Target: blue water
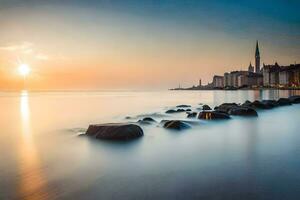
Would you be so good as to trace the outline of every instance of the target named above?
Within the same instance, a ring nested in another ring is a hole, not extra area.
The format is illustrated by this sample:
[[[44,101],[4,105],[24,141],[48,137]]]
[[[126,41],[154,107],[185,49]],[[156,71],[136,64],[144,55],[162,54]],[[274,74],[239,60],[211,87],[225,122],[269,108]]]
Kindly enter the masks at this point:
[[[199,103],[204,103],[213,107],[224,102],[234,102],[241,103],[246,100],[265,99],[274,99],[300,93],[296,91],[278,91],[274,90],[255,91],[153,91],[149,92],[129,91],[49,92],[24,92],[16,93],[0,92],[0,123],[1,127],[0,138],[0,199],[273,199],[300,199],[300,104],[282,107],[258,112],[259,118],[234,117],[230,120],[216,122],[197,120],[190,130],[178,131],[165,130],[159,123],[151,125],[142,125],[145,137],[129,142],[118,142],[100,141],[79,135],[92,123],[119,122],[134,122],[145,116],[151,116],[158,121],[165,119],[187,119],[184,113],[168,115],[163,113],[168,109],[180,104],[191,104],[193,111],[200,107]],[[128,115],[132,119],[124,119]]]

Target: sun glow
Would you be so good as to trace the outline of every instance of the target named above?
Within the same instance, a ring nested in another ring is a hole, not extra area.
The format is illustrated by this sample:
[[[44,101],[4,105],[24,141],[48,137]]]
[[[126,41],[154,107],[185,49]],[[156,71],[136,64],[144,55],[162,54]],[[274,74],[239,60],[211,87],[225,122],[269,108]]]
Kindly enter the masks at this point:
[[[26,64],[21,64],[18,69],[19,74],[25,77],[26,76],[30,73],[30,69],[28,65]]]

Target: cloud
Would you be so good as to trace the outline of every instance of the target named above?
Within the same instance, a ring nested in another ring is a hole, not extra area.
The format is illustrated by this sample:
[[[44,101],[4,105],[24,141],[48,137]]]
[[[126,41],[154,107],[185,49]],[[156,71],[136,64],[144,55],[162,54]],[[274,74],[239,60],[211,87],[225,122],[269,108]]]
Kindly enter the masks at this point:
[[[32,43],[28,42],[23,42],[23,43],[15,45],[1,46],[0,45],[0,50],[9,51],[22,51],[24,53],[29,53],[33,52],[33,47],[34,45]]]
[[[17,44],[4,46],[0,46],[0,50],[12,52],[16,52],[24,54],[30,55],[34,58],[38,60],[49,60],[49,56],[43,53],[39,52],[37,52],[34,44],[30,42],[23,42],[19,44]]]

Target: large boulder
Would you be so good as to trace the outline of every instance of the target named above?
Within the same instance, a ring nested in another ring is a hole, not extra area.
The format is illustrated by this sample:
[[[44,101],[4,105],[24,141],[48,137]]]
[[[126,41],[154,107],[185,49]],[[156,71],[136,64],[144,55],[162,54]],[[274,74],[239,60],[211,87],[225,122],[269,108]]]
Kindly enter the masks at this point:
[[[278,106],[282,106],[291,105],[292,104],[289,98],[281,98],[277,100],[277,103],[280,105]]]
[[[211,106],[209,106],[205,104],[205,105],[202,106],[202,110],[213,110],[209,107]]]
[[[86,135],[94,137],[98,139],[111,140],[127,140],[137,138],[143,136],[143,131],[140,126],[134,124],[116,123],[109,123],[105,124],[99,124],[89,125],[87,132],[86,130]]]
[[[246,107],[236,107],[229,110],[229,112],[230,115],[247,116],[258,116],[257,112],[252,108]]]
[[[294,96],[290,96],[289,99],[291,102],[291,103],[296,104],[300,103],[300,95],[296,95]]]
[[[179,120],[171,120],[164,123],[164,128],[171,129],[180,130],[190,128],[190,126],[186,123]]]
[[[204,112],[200,112],[198,116],[198,119],[210,120],[221,119],[230,119],[230,116],[227,114],[222,112],[214,111],[202,111]]]

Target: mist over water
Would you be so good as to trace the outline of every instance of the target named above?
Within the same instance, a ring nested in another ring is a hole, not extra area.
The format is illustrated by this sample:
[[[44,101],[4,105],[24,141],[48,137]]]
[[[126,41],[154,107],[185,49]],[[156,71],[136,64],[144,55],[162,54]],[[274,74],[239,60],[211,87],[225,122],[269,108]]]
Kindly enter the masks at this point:
[[[0,159],[0,199],[127,199],[286,199],[298,199],[300,183],[299,161],[300,149],[300,104],[296,104],[258,112],[259,118],[250,118],[234,117],[230,120],[216,122],[199,120],[190,129],[178,132],[164,129],[159,123],[150,125],[141,125],[144,131],[144,137],[130,142],[120,142],[102,141],[78,135],[85,132],[89,124],[112,122],[135,122],[145,116],[151,116],[157,121],[165,119],[187,119],[185,113],[165,114],[166,110],[180,104],[190,104],[195,111],[200,107],[199,102],[213,107],[225,102],[242,103],[246,100],[276,99],[293,95],[300,95],[300,91],[274,90],[255,91],[251,90],[239,90],[237,91],[165,91],[143,92],[118,91],[60,92],[22,92],[16,93],[0,92]]]

